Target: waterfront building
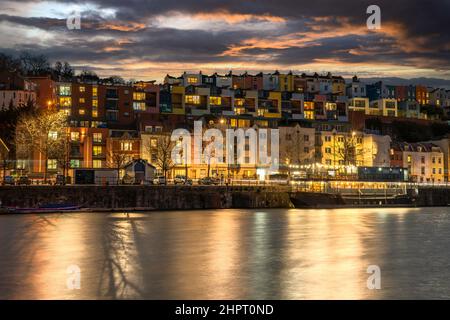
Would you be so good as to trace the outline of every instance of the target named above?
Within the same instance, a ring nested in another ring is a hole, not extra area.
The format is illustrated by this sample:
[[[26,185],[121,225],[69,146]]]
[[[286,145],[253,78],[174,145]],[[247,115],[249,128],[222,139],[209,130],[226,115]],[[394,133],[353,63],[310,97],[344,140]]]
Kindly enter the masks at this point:
[[[301,126],[298,122],[294,122],[287,126],[279,126],[280,148],[280,163],[286,165],[305,165],[315,163],[315,129],[311,127],[307,127]]]
[[[350,98],[361,98],[366,97],[366,84],[362,83],[358,78],[356,74],[352,79],[351,83],[347,85],[346,91],[346,95]]]
[[[407,143],[404,142],[400,143],[393,143],[391,147],[391,166],[404,168],[408,169],[409,175],[412,181],[416,182],[437,183],[444,182],[444,154],[442,150],[438,145],[431,143]]]

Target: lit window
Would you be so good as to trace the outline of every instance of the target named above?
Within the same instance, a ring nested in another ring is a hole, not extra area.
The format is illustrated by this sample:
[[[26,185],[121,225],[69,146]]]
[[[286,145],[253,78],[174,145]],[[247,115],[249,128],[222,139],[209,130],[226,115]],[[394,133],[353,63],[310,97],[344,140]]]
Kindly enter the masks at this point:
[[[98,93],[98,88],[96,87],[92,87],[92,96],[96,97]]]
[[[151,139],[151,146],[152,148],[156,148],[157,146],[157,139]]]
[[[78,132],[71,132],[71,141],[74,141],[75,142],[80,140],[80,133]]]
[[[140,101],[145,100],[145,93],[143,92],[134,92],[133,95],[133,99],[136,100]]]
[[[407,158],[407,162],[410,163],[411,163],[412,159],[411,160],[411,155],[408,155]]]
[[[93,133],[93,141],[97,143],[101,143],[102,141],[102,133]]]
[[[70,96],[71,94],[71,86],[69,85],[60,85],[59,88],[59,95],[64,96]]]
[[[221,97],[219,97],[211,96],[210,99],[210,104],[213,105],[221,105]]]
[[[185,98],[185,103],[190,104],[200,104],[200,96],[196,95],[186,95]]]
[[[79,98],[79,103],[85,103],[85,98]]]
[[[146,106],[145,102],[133,102],[133,109],[137,111],[144,111],[146,110]]]
[[[121,151],[132,151],[132,142],[121,142]]]
[[[57,160],[55,159],[48,159],[47,166],[48,169],[51,170],[56,170],[57,168]]]
[[[102,168],[102,161],[97,159],[94,159],[93,162],[93,168]]]
[[[98,156],[102,155],[102,146],[93,146],[93,156]]]
[[[197,77],[188,77],[188,83],[191,84],[196,84],[197,82]]]
[[[70,167],[73,168],[79,168],[80,166],[80,160],[76,159],[72,159],[71,161],[70,159]]]
[[[79,92],[85,92],[85,87],[84,86],[80,86],[79,88]]]
[[[94,107],[98,107],[98,101],[99,100],[95,99],[93,100],[92,101],[92,106]]]
[[[92,112],[92,117],[94,117],[94,118],[98,117],[98,111],[95,109],[93,109]]]
[[[49,140],[50,139],[55,140],[58,138],[58,132],[54,131],[50,131],[48,135]]]
[[[79,109],[79,113],[80,115],[84,115],[85,114],[85,110],[83,109]]]
[[[59,99],[59,103],[61,107],[71,107],[71,100],[72,102],[71,97],[60,97]]]

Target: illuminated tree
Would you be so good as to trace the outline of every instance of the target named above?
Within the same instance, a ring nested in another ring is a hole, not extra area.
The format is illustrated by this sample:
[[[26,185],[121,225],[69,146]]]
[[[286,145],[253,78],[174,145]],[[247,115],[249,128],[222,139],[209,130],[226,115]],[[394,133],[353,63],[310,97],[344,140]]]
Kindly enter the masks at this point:
[[[26,114],[20,117],[17,123],[15,134],[15,142],[17,158],[32,158],[35,151],[39,152],[44,160],[44,181],[47,180],[48,159],[54,155],[65,151],[60,150],[62,146],[67,138],[67,133],[66,129],[68,125],[68,118],[66,114],[62,112],[57,112],[53,110],[41,110],[34,114]]]

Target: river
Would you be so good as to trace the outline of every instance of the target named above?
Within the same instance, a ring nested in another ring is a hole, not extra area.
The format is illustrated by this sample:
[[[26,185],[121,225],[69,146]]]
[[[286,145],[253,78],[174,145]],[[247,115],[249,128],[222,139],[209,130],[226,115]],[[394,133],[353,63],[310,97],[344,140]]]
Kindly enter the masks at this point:
[[[450,208],[371,208],[364,209],[307,210],[291,209],[185,211],[137,213],[93,213],[0,215],[0,299],[299,299],[373,299],[450,298]],[[374,265],[380,268],[381,289],[369,289],[367,268]]]

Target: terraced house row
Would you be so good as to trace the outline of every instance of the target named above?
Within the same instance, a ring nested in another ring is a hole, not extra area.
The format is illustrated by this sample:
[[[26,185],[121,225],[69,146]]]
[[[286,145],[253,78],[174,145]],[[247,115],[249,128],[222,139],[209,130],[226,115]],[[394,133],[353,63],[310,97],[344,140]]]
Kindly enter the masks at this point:
[[[70,81],[55,81],[48,76],[22,78],[11,74],[1,76],[0,109],[31,102],[42,108],[54,108],[68,115],[70,122],[70,168],[110,168],[115,153],[126,154],[130,160],[143,158],[158,167],[155,150],[159,136],[169,134],[173,129],[182,127],[190,129],[194,120],[201,120],[204,124],[224,130],[230,128],[280,128],[280,170],[299,169],[319,165],[326,171],[352,170],[356,167],[399,167],[408,169],[413,180],[425,182],[442,182],[448,180],[448,144],[445,139],[431,142],[417,152],[442,152],[441,162],[432,162],[435,170],[420,169],[398,160],[398,152],[406,152],[393,141],[387,132],[368,130],[366,123],[368,119],[376,119],[385,122],[412,120],[419,123],[437,121],[442,122],[450,108],[450,90],[420,86],[390,86],[382,83],[366,84],[356,77],[346,81],[343,77],[330,74],[261,73],[253,75],[247,73],[239,74],[221,74],[185,73],[179,76],[166,76],[162,84],[158,84],[154,81],[141,81],[130,83],[117,83],[103,80],[89,81],[76,77]],[[61,171],[56,161],[42,161],[37,154],[33,159],[18,159],[22,169],[38,176],[46,169],[54,173]],[[222,175],[229,174],[229,168],[199,168],[192,167],[188,170],[193,179],[211,174]],[[261,178],[262,170],[254,166],[245,166],[236,169],[234,175],[243,178]],[[173,167],[169,175],[185,174],[186,167]],[[350,140],[354,144],[351,158],[345,149]]]

